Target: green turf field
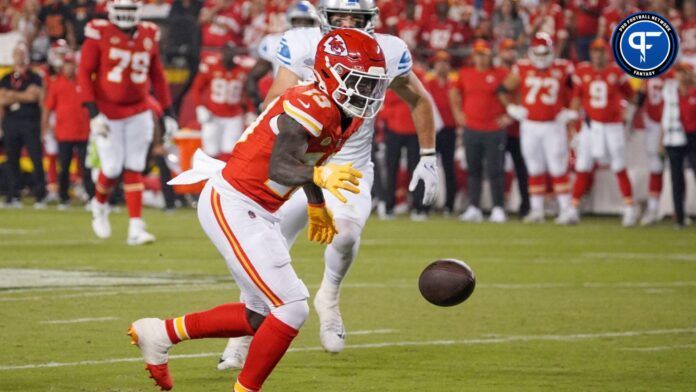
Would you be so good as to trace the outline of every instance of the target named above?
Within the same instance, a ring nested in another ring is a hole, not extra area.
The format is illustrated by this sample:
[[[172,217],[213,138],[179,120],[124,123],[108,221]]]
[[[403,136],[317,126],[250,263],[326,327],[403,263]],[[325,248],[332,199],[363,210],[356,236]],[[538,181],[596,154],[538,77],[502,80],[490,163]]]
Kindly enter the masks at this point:
[[[358,260],[347,279],[342,298],[344,319],[349,333],[346,351],[334,357],[320,350],[316,314],[312,314],[287,355],[265,385],[265,391],[607,391],[696,391],[696,227],[676,232],[667,222],[655,228],[621,229],[617,218],[586,219],[580,227],[526,226],[518,223],[469,225],[437,218],[425,223],[369,221]],[[236,300],[238,294],[224,264],[202,232],[192,210],[167,215],[151,210],[144,215],[159,242],[151,246],[134,248],[125,246],[126,215],[113,214],[114,238],[104,243],[93,238],[87,212],[36,211],[27,208],[21,211],[0,210],[0,391],[155,391],[125,331],[132,320],[148,316],[166,318]],[[216,371],[217,357],[226,344],[223,340],[185,342],[173,348],[170,363],[177,391],[231,391],[234,374]],[[478,287],[467,303],[453,308],[435,308],[420,297],[416,283],[420,270],[433,259],[454,257],[466,260],[478,274]],[[302,239],[293,250],[294,266],[313,292],[321,280],[323,248]]]

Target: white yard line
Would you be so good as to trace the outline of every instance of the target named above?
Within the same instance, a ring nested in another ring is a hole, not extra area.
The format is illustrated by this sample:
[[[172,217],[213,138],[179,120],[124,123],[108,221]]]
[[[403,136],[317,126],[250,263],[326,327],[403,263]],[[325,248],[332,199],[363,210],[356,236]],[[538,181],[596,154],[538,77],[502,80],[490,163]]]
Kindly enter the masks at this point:
[[[627,351],[650,352],[662,351],[680,349],[687,349],[696,348],[696,344],[685,344],[683,345],[661,346],[646,347],[642,347],[624,348],[621,350]]]
[[[585,253],[581,254],[581,257],[587,259],[604,259],[601,261],[614,262],[629,260],[645,260],[653,262],[667,261],[696,262],[696,254],[690,253],[629,253],[621,252],[613,253],[609,252],[605,253],[591,252],[593,253]],[[581,261],[573,261],[576,262],[583,262]]]
[[[383,334],[389,334],[393,333],[398,332],[398,330],[392,329],[377,329],[375,330],[366,330],[350,331],[347,333],[349,336],[360,335],[364,335]]]
[[[344,348],[351,350],[396,347],[431,346],[478,345],[513,343],[521,342],[544,341],[571,342],[586,340],[609,338],[623,338],[641,336],[685,334],[696,333],[696,327],[691,328],[664,329],[635,331],[627,331],[592,333],[584,333],[560,335],[549,334],[539,335],[526,335],[486,338],[461,340],[402,341],[398,342],[388,342],[348,345]],[[116,358],[100,360],[91,360],[72,362],[51,362],[35,364],[17,365],[0,365],[0,371],[12,371],[16,370],[93,365],[102,365],[127,362],[137,362],[142,361],[142,357],[131,357],[129,358]],[[221,352],[171,355],[169,359],[178,359],[212,357],[218,357]],[[289,352],[304,352],[323,351],[323,347],[315,346],[313,347],[305,347],[291,348]]]
[[[100,322],[118,320],[118,317],[113,317],[108,316],[108,317],[85,318],[81,318],[69,320],[52,320],[40,321],[39,324],[70,324],[79,323],[96,322]]]
[[[31,235],[40,233],[44,231],[45,230],[31,229],[16,229],[0,228],[0,235]]]

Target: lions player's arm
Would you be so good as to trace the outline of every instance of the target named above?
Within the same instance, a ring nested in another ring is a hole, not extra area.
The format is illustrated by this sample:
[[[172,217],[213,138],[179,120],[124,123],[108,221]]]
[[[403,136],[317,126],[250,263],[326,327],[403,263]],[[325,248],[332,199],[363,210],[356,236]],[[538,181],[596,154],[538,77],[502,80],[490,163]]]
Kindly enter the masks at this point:
[[[416,75],[412,71],[394,79],[389,86],[398,96],[408,104],[411,110],[411,116],[417,131],[419,143],[421,149],[435,149],[435,128],[432,104],[430,95],[424,87]]]
[[[310,136],[306,128],[287,114],[281,114],[277,120],[277,125],[278,133],[275,140],[270,160],[269,171],[269,179],[282,185],[291,186],[303,186],[313,182],[314,168],[304,163],[302,159],[308,148],[308,140]]]
[[[287,68],[283,66],[281,66],[278,71],[278,72],[260,109],[263,110],[266,108],[269,103],[282,94],[291,87],[296,86],[299,82],[299,78],[294,72]]]

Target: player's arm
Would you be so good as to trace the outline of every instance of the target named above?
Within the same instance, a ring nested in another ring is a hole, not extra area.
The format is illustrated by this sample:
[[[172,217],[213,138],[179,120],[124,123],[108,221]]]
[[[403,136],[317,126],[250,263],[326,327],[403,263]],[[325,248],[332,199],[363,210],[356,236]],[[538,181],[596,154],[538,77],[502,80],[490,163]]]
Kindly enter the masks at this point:
[[[171,106],[172,102],[168,84],[167,84],[163,65],[160,57],[158,45],[156,45],[153,50],[149,72],[149,76],[151,83],[154,96],[166,113]]]
[[[497,96],[500,101],[502,105],[506,107],[512,103],[511,94],[519,87],[520,81],[520,77],[514,72],[510,72],[507,76],[503,81],[499,87],[497,91]]]
[[[261,106],[261,110],[265,109],[268,104],[276,98],[284,93],[288,89],[298,84],[299,82],[299,78],[294,72],[289,69],[285,67],[281,66],[270,88],[266,97]]]
[[[41,94],[41,87],[35,84],[31,84],[24,91],[18,92],[13,92],[9,94],[9,103],[34,103],[38,102]]]
[[[449,90],[449,102],[451,110],[457,126],[465,126],[465,116],[462,109],[462,95],[461,90],[458,85],[457,85]]]
[[[309,135],[306,129],[300,124],[286,114],[281,114],[277,122],[279,132],[276,138],[271,156],[269,170],[269,179],[282,185],[289,186],[302,186],[312,183],[314,172],[314,168],[302,162],[302,158],[307,151]]]
[[[79,89],[83,105],[88,109],[90,118],[96,117],[99,113],[95,101],[95,91],[93,81],[93,76],[96,72],[99,64],[100,50],[97,39],[100,39],[100,32],[89,24],[85,28],[85,40],[82,46],[77,75]]]
[[[260,57],[249,73],[245,85],[245,91],[254,106],[254,110],[258,110],[263,100],[262,100],[258,85],[259,80],[272,70],[272,63]]]

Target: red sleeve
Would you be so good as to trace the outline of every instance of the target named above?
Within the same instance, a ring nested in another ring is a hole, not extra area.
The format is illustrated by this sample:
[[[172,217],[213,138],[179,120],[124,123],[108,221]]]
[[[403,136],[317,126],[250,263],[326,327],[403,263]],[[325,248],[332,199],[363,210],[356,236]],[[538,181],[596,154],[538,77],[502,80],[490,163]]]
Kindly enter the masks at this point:
[[[89,38],[85,40],[81,49],[80,62],[77,75],[80,95],[83,102],[95,102],[95,94],[93,78],[94,72],[95,74],[99,66],[100,50],[98,41]]]
[[[636,93],[630,83],[628,76],[622,73],[618,73],[619,77],[620,85],[619,87],[622,94],[624,98],[630,100],[635,94]]]
[[[55,110],[56,100],[55,87],[54,89],[55,82],[48,84],[44,100],[44,104],[45,108],[51,111]]]
[[[156,44],[153,49],[153,54],[151,60],[151,64],[149,72],[149,76],[151,80],[153,92],[155,97],[163,109],[166,109],[170,107],[172,103],[168,85],[165,77],[164,70],[161,60],[160,61],[159,48]]]
[[[202,105],[204,101],[204,95],[210,83],[209,76],[209,65],[202,59],[199,66],[199,71],[194,79],[191,89],[192,89],[193,99],[196,106]]]
[[[282,98],[283,102],[283,108],[285,113],[303,126],[312,137],[319,137],[324,129],[330,129],[338,125],[340,115],[337,109],[326,94],[314,88],[296,88],[291,90]]]

